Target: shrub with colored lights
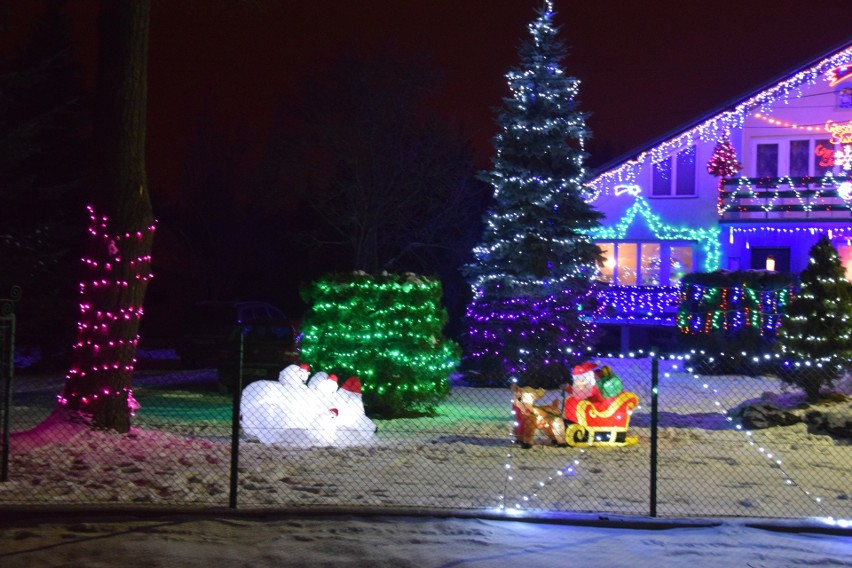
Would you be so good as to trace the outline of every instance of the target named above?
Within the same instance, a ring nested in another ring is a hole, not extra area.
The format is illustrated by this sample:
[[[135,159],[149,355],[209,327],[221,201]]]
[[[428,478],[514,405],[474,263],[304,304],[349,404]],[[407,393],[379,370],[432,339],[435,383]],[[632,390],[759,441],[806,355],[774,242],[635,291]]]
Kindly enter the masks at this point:
[[[326,277],[314,283],[302,293],[311,308],[304,321],[301,346],[302,358],[313,369],[335,374],[342,378],[355,375],[362,381],[364,404],[370,416],[394,417],[433,413],[438,403],[449,393],[449,377],[458,364],[459,350],[455,343],[444,336],[443,329],[447,320],[446,310],[441,305],[442,287],[440,281],[410,274],[373,276],[358,273]]]
[[[825,235],[811,248],[809,266],[800,275],[800,291],[789,305],[778,335],[776,352],[783,357],[781,377],[787,382],[801,388],[811,400],[818,399],[822,386],[831,386],[834,380],[851,366],[852,360],[852,284],[848,281],[836,250]]]
[[[682,280],[677,319],[680,343],[687,348],[702,349],[710,353],[766,353],[776,338],[783,315],[793,293],[794,279],[789,275],[760,271],[740,271],[734,272],[721,270],[709,273],[694,273],[686,275]]]

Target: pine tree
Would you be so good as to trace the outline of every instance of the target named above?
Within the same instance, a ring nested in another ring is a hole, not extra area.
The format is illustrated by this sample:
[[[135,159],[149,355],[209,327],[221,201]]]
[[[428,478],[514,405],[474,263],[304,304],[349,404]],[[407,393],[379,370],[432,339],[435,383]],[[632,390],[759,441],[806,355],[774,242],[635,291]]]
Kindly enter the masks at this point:
[[[468,325],[466,366],[473,380],[491,384],[504,384],[508,376],[518,374],[527,385],[554,386],[570,376],[570,368],[594,336],[594,327],[587,319],[596,305],[592,281],[602,260],[600,249],[588,239],[588,231],[599,225],[602,216],[584,200],[584,182],[586,178],[584,142],[590,135],[585,125],[586,115],[578,110],[579,79],[565,75],[560,64],[567,53],[554,24],[553,2],[545,0],[529,28],[530,36],[519,46],[520,66],[506,74],[512,97],[506,98],[497,118],[501,129],[492,142],[496,151],[492,169],[480,175],[494,188],[494,204],[485,219],[484,237],[474,251],[476,261],[464,269],[475,295],[467,310]]]
[[[719,177],[731,177],[742,169],[742,165],[737,159],[736,152],[730,140],[724,139],[716,144],[712,155],[707,165],[707,170],[711,175]]]
[[[845,271],[833,246],[827,236],[822,236],[811,249],[809,266],[800,275],[800,291],[790,303],[779,331],[777,350],[785,359],[782,376],[786,381],[802,388],[810,400],[815,400],[823,386],[831,386],[833,381],[852,361],[852,284],[845,278]]]

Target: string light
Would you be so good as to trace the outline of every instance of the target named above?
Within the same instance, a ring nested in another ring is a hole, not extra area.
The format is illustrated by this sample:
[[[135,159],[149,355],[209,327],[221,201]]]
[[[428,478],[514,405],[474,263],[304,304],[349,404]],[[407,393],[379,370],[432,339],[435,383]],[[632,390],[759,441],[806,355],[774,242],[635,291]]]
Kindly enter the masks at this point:
[[[458,346],[442,334],[448,316],[440,304],[442,289],[440,281],[410,274],[374,276],[358,273],[324,278],[314,283],[309,294],[313,305],[304,322],[301,354],[304,361],[312,366],[342,376],[356,375],[362,380],[365,403],[369,408],[395,412],[428,411],[449,392],[448,378],[459,362]]]
[[[79,284],[80,298],[77,340],[72,347],[75,353],[72,360],[79,362],[67,372],[65,389],[58,397],[59,403],[86,412],[91,411],[94,404],[106,398],[116,397],[126,401],[130,412],[136,407],[130,387],[112,388],[107,376],[112,373],[132,374],[137,359],[124,356],[128,349],[135,351],[140,336],[121,337],[121,329],[137,330],[144,310],[131,304],[117,307],[113,312],[94,309],[97,298],[121,296],[133,281],[146,282],[152,278],[150,255],[129,256],[147,240],[152,239],[156,226],[153,224],[143,229],[114,234],[109,231],[109,217],[95,214],[94,206],[89,205],[87,209],[89,216],[88,232],[92,240],[91,255],[80,260],[90,276]]]
[[[650,205],[644,197],[637,194],[633,205],[629,208],[621,219],[614,225],[596,228],[589,231],[589,236],[598,242],[624,239],[629,228],[638,215],[642,218],[656,239],[663,240],[686,240],[699,242],[704,252],[704,270],[710,272],[718,268],[721,256],[721,246],[719,242],[720,229],[713,227],[702,229],[675,226],[664,223],[660,217],[652,211]]]
[[[674,154],[694,145],[697,141],[708,142],[712,141],[719,142],[725,139],[734,130],[742,128],[745,119],[757,112],[765,114],[772,105],[778,102],[786,103],[791,97],[801,97],[803,87],[815,84],[819,78],[828,74],[828,79],[832,80],[831,72],[852,62],[852,47],[847,47],[807,68],[793,74],[786,79],[744,100],[738,104],[655,146],[651,149],[642,152],[636,157],[600,174],[588,183],[590,194],[590,203],[606,192],[607,188],[620,184],[628,184],[635,183],[640,170],[648,163],[655,164]]]
[[[835,176],[829,172],[824,177],[747,178],[721,178],[719,184],[719,197],[717,201],[717,211],[721,217],[734,213],[802,212],[807,214],[815,212],[848,211],[852,210],[852,204],[847,201],[839,191],[844,184],[851,180],[845,175]]]
[[[811,132],[821,132],[826,131],[824,125],[801,125],[778,119],[768,116],[757,111],[753,116],[762,121],[772,125],[797,130]]]
[[[521,65],[505,74],[511,94],[500,115],[501,130],[494,139],[493,168],[481,176],[493,185],[495,204],[486,219],[482,240],[473,250],[475,261],[465,269],[474,296],[466,311],[468,326],[466,357],[474,369],[488,368],[499,382],[508,375],[534,372],[557,373],[569,365],[594,334],[595,295],[593,279],[597,276],[598,250],[586,232],[597,225],[602,215],[587,205],[585,154],[585,115],[577,110],[580,81],[563,73],[561,64],[565,51],[553,21],[553,3],[547,2],[528,26],[530,36],[520,49]]]

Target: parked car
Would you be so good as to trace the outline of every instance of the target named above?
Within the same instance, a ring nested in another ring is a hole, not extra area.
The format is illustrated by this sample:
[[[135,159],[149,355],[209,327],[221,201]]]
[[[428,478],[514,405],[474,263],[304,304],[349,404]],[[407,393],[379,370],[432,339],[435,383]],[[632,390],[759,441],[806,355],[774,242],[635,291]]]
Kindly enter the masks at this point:
[[[240,365],[240,334],[243,338],[242,353],[243,385],[258,379],[275,379],[284,367],[298,361],[295,327],[282,311],[271,304],[255,301],[231,301],[227,302],[203,302],[195,305],[186,321],[186,328],[176,349],[184,366],[188,368],[216,367],[220,388],[230,391],[236,384]]]

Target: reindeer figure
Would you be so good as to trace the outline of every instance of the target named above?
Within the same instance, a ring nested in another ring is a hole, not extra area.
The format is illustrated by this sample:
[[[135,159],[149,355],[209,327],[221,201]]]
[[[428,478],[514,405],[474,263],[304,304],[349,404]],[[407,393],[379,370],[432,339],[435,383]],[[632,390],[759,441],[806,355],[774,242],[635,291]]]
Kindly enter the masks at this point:
[[[555,399],[552,404],[547,406],[534,406],[534,401],[544,396],[545,392],[543,388],[520,387],[512,384],[513,402],[513,413],[516,421],[515,430],[516,439],[525,450],[532,447],[535,435],[538,430],[543,430],[551,440],[553,444],[562,447],[567,447],[565,436],[565,427],[558,403]]]

